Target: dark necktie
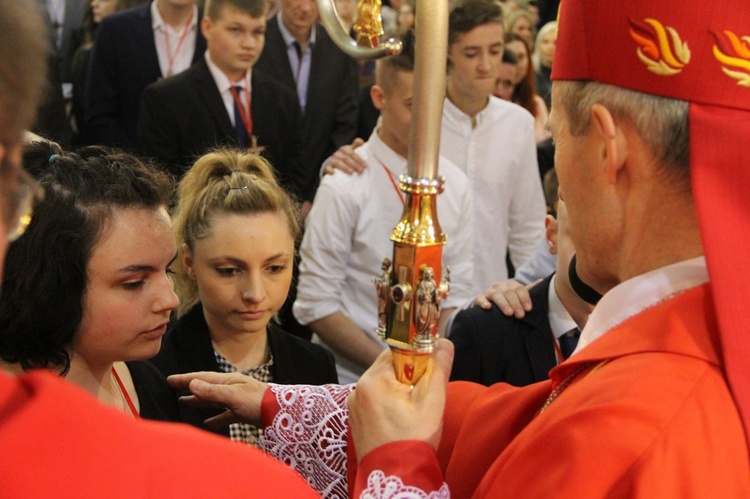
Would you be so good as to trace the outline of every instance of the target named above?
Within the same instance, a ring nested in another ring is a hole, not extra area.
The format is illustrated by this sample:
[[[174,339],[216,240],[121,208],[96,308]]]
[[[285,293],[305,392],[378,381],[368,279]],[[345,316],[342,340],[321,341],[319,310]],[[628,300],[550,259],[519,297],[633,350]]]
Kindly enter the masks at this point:
[[[301,113],[304,117],[305,111],[305,105],[303,105],[304,100],[301,91],[303,90],[299,87],[300,83],[300,77],[302,68],[303,60],[305,53],[303,50],[301,45],[296,41],[294,41],[293,46],[297,55],[298,59],[298,64],[296,72],[294,76],[297,87],[298,100],[299,100],[301,109]]]
[[[559,338],[560,349],[564,359],[569,358],[575,350],[580,336],[580,330],[576,327],[567,332]]]
[[[302,47],[297,41],[293,41],[293,46],[297,55],[298,59],[298,64],[296,73],[295,77],[295,81],[298,83],[301,70],[304,53]]]
[[[237,99],[234,99],[234,109],[235,131],[237,142],[241,149],[245,149],[248,147],[249,143],[248,133],[247,132],[238,103]],[[240,102],[241,102],[244,89],[242,86],[236,86],[234,87]]]

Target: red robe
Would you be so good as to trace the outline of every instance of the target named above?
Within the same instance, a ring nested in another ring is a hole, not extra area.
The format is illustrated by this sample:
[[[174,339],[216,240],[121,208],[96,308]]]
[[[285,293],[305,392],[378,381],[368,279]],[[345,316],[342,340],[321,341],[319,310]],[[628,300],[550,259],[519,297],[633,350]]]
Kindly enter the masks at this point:
[[[371,473],[380,469],[387,476],[398,476],[406,486],[415,486],[428,493],[437,490],[445,479],[453,497],[668,497],[750,497],[750,465],[743,427],[724,377],[709,284],[682,293],[627,320],[551,371],[551,380],[518,389],[500,383],[489,388],[464,382],[450,384],[442,439],[437,455],[427,444],[419,442],[399,442],[379,447],[364,457],[355,473],[354,496],[359,497]],[[543,413],[538,414],[551,392],[587,364]]]
[[[286,497],[318,497],[301,477],[283,465],[257,450],[184,425],[149,422],[134,419],[102,405],[79,389],[49,373],[38,371],[12,378],[0,372],[0,494],[4,497],[254,497],[278,497],[281,489]]]

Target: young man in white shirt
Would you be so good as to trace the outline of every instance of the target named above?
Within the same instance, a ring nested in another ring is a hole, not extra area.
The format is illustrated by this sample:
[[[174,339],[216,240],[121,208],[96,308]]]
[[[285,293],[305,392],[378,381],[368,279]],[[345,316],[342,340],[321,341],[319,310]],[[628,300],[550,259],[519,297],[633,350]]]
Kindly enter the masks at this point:
[[[447,91],[442,121],[440,154],[462,168],[469,180],[470,210],[465,219],[470,220],[474,269],[472,277],[473,291],[478,294],[494,283],[508,278],[506,259],[508,252],[514,267],[518,268],[533,256],[537,245],[544,237],[545,202],[538,173],[533,117],[521,107],[492,96],[504,47],[502,17],[498,5],[480,0],[467,0],[454,7],[450,12]],[[367,165],[348,153],[351,147],[345,146],[328,161],[325,170],[363,171]]]
[[[413,50],[407,40],[404,51],[400,56],[378,61],[377,82],[371,92],[374,105],[381,111],[380,123],[367,142],[355,152],[369,166],[359,175],[351,176],[340,173],[326,176],[322,180],[307,220],[306,231],[301,247],[300,277],[293,311],[298,321],[309,326],[336,355],[340,382],[354,382],[386,346],[376,338],[375,330],[378,325],[376,290],[371,278],[379,274],[384,258],[392,256],[392,243],[388,240],[403,211],[403,193],[397,188],[399,175],[406,173],[413,83]],[[439,166],[440,174],[446,177],[446,188],[437,201],[440,224],[449,239],[444,249],[444,264],[451,267],[451,294],[445,302],[441,319],[472,295],[471,282],[472,269],[469,227],[463,220],[470,207],[466,176],[451,162],[441,158]]]

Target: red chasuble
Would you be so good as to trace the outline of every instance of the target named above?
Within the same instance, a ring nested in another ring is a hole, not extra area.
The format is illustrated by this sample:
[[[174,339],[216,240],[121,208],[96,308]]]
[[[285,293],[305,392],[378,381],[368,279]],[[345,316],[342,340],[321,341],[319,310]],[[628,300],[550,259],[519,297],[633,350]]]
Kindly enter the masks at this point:
[[[551,372],[551,380],[519,389],[501,383],[488,388],[463,382],[450,384],[442,440],[437,456],[426,443],[400,442],[377,448],[363,459],[356,473],[353,496],[358,497],[372,471],[381,470],[386,476],[398,476],[405,485],[417,486],[428,493],[439,489],[445,479],[454,498],[473,497],[750,497],[750,465],[743,427],[724,376],[709,284],[680,294],[622,323]],[[568,385],[542,414],[538,413],[552,393],[567,381]]]
[[[232,442],[224,438],[183,425],[149,422],[138,420],[101,405],[87,394],[54,375],[39,371],[12,378],[0,372],[0,494],[4,497],[157,497],[161,498],[214,497],[319,497],[299,475],[256,449]]]

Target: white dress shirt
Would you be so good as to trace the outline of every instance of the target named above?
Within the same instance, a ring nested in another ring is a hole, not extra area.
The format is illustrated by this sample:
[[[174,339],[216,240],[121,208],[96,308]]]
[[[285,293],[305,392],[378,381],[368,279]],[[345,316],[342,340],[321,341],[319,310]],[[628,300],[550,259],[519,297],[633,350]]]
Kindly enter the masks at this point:
[[[347,175],[340,171],[323,177],[306,224],[305,234],[300,248],[301,260],[296,300],[293,307],[294,314],[300,323],[307,324],[339,311],[369,335],[373,342],[385,348],[376,338],[378,301],[372,277],[382,274],[381,265],[386,256],[392,259],[393,247],[390,236],[403,211],[403,205],[383,166],[388,168],[396,180],[406,172],[407,160],[385,145],[375,130],[366,144],[356,150],[368,166],[361,175]],[[450,295],[442,305],[446,308],[455,307],[472,296],[471,229],[465,222],[469,207],[468,183],[466,177],[455,165],[441,157],[439,165],[439,173],[446,177],[445,191],[436,199],[441,229],[448,235],[442,261],[451,267],[451,282]],[[336,355],[340,383],[355,382],[364,370]]]
[[[244,109],[247,109],[248,99],[251,95],[252,90],[251,81],[251,68],[246,73],[245,78],[238,82],[231,82],[228,78],[215,64],[211,59],[209,52],[206,50],[205,57],[207,65],[216,85],[233,126],[235,125],[234,107],[235,103],[231,88],[239,85],[245,91],[241,92],[240,98]]]
[[[161,73],[163,78],[182,72],[191,66],[195,53],[198,19],[198,11],[197,6],[193,6],[193,15],[185,37],[180,45],[180,40],[183,36],[185,26],[181,26],[176,30],[166,23],[161,16],[154,0],[151,5],[152,27],[154,34],[154,39]],[[165,38],[169,38],[168,44]],[[170,59],[172,64],[170,69]]]
[[[518,268],[533,256],[537,245],[545,237],[544,221],[546,209],[536,156],[534,117],[520,106],[491,97],[487,106],[474,119],[476,126],[472,125],[472,119],[446,98],[442,123],[440,153],[464,171],[469,179],[471,198],[471,215],[467,219],[473,231],[474,293],[480,293],[496,282],[507,279],[506,253],[509,248],[514,266]]]
[[[548,309],[547,316],[553,336],[559,347],[560,345],[560,338],[573,329],[578,327],[578,325],[564,306],[557,293],[555,287],[556,276],[553,275],[550,281],[548,292]],[[558,364],[560,359],[558,358]]]

